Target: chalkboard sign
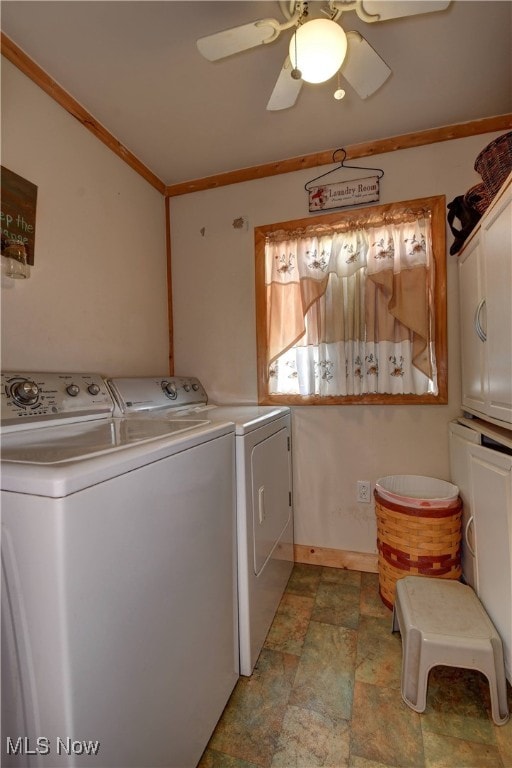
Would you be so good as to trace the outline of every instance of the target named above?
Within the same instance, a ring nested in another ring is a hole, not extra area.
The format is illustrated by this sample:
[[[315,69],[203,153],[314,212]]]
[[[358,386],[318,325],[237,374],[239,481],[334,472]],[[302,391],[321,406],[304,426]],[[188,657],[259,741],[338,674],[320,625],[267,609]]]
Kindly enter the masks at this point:
[[[2,166],[1,171],[1,230],[2,252],[7,241],[14,239],[21,241],[25,246],[27,254],[27,263],[34,266],[35,228],[36,216],[37,186],[19,176],[13,172]]]

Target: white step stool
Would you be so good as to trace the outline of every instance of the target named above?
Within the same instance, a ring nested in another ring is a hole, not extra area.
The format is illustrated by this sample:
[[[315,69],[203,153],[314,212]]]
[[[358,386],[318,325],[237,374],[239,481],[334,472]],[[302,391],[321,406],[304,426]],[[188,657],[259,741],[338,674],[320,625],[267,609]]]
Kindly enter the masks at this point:
[[[479,670],[486,676],[490,687],[492,718],[496,725],[504,725],[509,719],[502,641],[475,593],[470,587],[456,581],[418,576],[408,576],[397,581],[393,615],[393,631],[399,630],[402,637],[402,657],[401,690],[402,698],[409,707],[418,712],[425,711],[429,671],[433,666],[442,665]]]

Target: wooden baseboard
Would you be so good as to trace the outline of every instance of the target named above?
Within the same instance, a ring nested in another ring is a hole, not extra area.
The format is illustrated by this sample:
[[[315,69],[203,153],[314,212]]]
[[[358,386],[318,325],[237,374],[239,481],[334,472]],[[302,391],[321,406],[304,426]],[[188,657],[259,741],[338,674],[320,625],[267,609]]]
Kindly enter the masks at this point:
[[[378,555],[376,554],[347,551],[328,548],[294,544],[294,556],[295,562],[309,564],[353,570],[374,573],[378,573]]]

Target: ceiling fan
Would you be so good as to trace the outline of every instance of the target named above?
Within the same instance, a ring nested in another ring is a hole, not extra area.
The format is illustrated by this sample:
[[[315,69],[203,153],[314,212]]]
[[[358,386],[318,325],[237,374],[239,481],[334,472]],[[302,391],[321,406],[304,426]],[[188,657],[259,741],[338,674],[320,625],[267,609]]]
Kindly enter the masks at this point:
[[[376,92],[390,76],[391,69],[362,35],[356,31],[345,32],[338,23],[343,13],[354,10],[361,20],[370,23],[444,10],[450,5],[450,0],[327,0],[323,3],[288,0],[280,0],[279,5],[285,21],[281,22],[270,18],[259,20],[200,38],[196,43],[201,54],[210,61],[216,61],[263,44],[272,43],[285,30],[295,28],[289,46],[289,50],[266,108],[272,111],[285,109],[295,105],[304,81],[316,83],[324,82],[338,73],[338,87],[334,94],[337,99],[343,98],[345,93],[340,84],[339,78],[341,74],[363,100]],[[310,19],[311,11],[319,6],[322,17]],[[319,64],[323,66],[322,72],[318,72]]]

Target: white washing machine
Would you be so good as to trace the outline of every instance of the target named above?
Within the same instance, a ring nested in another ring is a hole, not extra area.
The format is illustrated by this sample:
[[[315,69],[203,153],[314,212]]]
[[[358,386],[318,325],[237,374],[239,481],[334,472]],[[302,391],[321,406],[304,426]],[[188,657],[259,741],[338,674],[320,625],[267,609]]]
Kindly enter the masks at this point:
[[[2,435],[1,493],[2,513],[2,766],[120,768],[195,768],[238,678],[234,472],[235,437],[232,423],[199,418],[181,419],[113,418],[114,403],[102,378],[93,374],[4,374],[1,379]]]
[[[290,408],[252,405],[211,405],[199,380],[191,377],[161,377],[140,379],[116,379],[108,382],[123,415],[145,415],[160,419],[165,412],[171,419],[199,417],[208,418],[214,423],[231,421],[235,423],[238,565],[238,595],[240,666],[241,675],[251,675],[273,619],[293,567],[293,506],[291,460],[291,419]]]

